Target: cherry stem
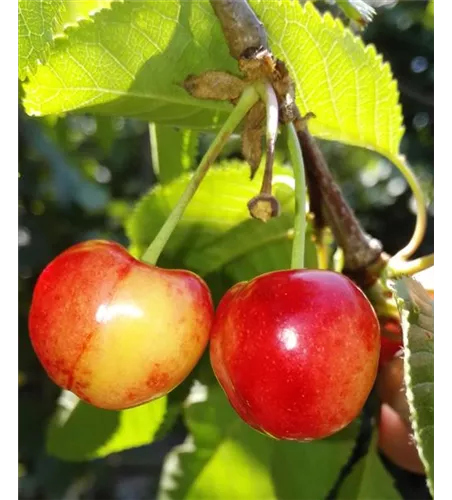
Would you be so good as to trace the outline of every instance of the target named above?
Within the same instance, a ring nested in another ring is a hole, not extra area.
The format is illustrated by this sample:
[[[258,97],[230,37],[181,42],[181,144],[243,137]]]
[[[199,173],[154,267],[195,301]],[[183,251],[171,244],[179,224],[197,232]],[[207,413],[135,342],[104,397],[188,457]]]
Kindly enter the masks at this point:
[[[266,82],[263,87],[263,88],[259,86],[257,89],[266,105],[266,143],[267,147],[265,168],[264,173],[261,190],[261,194],[271,194],[272,190],[272,177],[276,140],[278,131],[279,117],[279,110],[277,98],[273,88],[270,83]]]
[[[342,248],[338,247],[334,253],[333,256],[333,267],[335,272],[342,273],[344,268],[344,253]]]
[[[322,270],[328,269],[329,265],[328,249],[327,245],[325,241],[325,229],[323,228],[316,231],[316,237],[315,244],[316,248],[318,269],[324,269]]]
[[[229,116],[202,159],[199,165],[171,213],[168,217],[158,233],[143,255],[141,260],[151,265],[155,264],[188,205],[206,174],[209,168],[216,159],[232,133],[255,103],[259,100],[259,95],[253,86],[250,86],[245,89],[236,105]]]
[[[416,225],[411,239],[407,245],[394,256],[401,259],[407,259],[418,249],[424,237],[427,223],[426,204],[424,194],[417,178],[403,156],[398,156],[391,159],[400,171],[411,188],[416,204],[417,211],[416,216]]]
[[[220,23],[232,57],[238,60],[243,52],[250,47],[267,47],[268,40],[265,28],[248,4],[246,0],[210,0],[211,5]]]
[[[405,275],[412,275],[429,268],[434,266],[434,253],[409,261],[402,260],[398,255],[392,257],[388,263],[387,272],[388,277],[391,278],[399,277]]]
[[[287,125],[288,131],[288,146],[295,179],[295,208],[294,231],[291,264],[291,269],[304,269],[304,264],[306,229],[306,183],[303,157],[300,144],[295,127],[292,122]]]

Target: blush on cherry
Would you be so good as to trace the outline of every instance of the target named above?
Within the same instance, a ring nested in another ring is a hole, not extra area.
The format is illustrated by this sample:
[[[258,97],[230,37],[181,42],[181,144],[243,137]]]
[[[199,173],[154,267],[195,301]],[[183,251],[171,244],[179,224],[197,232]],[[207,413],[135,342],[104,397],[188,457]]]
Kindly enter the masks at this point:
[[[132,257],[121,245],[112,242],[96,240],[75,245],[56,257],[43,271],[35,288],[29,318],[29,331],[34,350],[51,379],[60,387],[70,390],[85,401],[104,409],[121,409],[135,406],[163,396],[182,382],[194,367],[207,346],[214,312],[209,290],[203,280],[193,273],[183,270],[167,270],[143,263]]]

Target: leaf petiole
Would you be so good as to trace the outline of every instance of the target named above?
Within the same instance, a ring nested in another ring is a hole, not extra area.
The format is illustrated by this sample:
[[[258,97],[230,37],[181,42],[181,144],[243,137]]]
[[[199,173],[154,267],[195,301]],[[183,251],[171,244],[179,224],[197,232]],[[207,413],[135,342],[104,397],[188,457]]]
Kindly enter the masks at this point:
[[[397,255],[389,260],[387,270],[387,274],[389,278],[394,278],[399,277],[405,275],[413,275],[434,266],[434,253],[409,261],[401,260]]]
[[[236,105],[204,156],[173,210],[141,258],[145,262],[152,265],[156,263],[160,255],[188,205],[208,170],[219,154],[232,133],[255,103],[259,100],[259,95],[252,85],[245,89]]]
[[[426,204],[424,194],[417,178],[414,173],[405,160],[404,156],[397,156],[390,159],[400,171],[411,188],[416,204],[417,211],[416,214],[416,224],[413,234],[409,243],[394,256],[401,259],[409,258],[419,247],[424,237],[427,223]]]

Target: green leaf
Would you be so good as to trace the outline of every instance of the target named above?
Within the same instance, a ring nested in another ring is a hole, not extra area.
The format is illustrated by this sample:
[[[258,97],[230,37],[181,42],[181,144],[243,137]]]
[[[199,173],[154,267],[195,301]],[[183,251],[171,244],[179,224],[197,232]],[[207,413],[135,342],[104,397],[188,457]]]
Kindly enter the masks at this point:
[[[328,12],[322,17],[309,1],[302,7],[298,1],[282,0],[269,2],[265,0],[250,0],[250,4],[266,27],[271,46],[276,56],[284,60],[296,84],[297,92],[297,103],[303,114],[311,110],[317,117],[309,122],[310,131],[319,137],[373,149],[388,157],[397,155],[403,132],[401,107],[398,102],[399,93],[389,65],[383,62],[373,45],[365,46],[360,38],[344,27],[341,21],[332,17]]]
[[[104,9],[79,25],[66,31],[66,38],[58,41],[47,64],[41,67],[26,86],[25,108],[28,114],[42,115],[86,108],[93,112],[132,116],[163,124],[203,128],[216,127],[225,120],[226,112],[231,109],[230,104],[210,101],[199,101],[193,98],[182,88],[181,83],[191,73],[197,74],[209,69],[221,69],[237,72],[236,63],[230,56],[221,31],[209,3],[205,2],[182,2],[175,0],[156,2],[127,0],[123,3],[114,2],[110,9]]]
[[[377,444],[377,434],[376,432],[367,453],[354,467],[341,486],[338,496],[338,500],[398,500],[403,498],[395,487],[393,478],[384,466],[378,453]]]
[[[64,391],[61,405],[50,422],[47,433],[47,450],[49,454],[61,459],[69,461],[84,461],[107,456],[107,455],[127,449],[145,445],[152,442],[163,418],[166,407],[166,398],[162,398],[138,407],[121,411],[102,410],[80,401],[71,393]]]
[[[185,443],[169,454],[164,464],[159,499],[194,499],[198,500],[231,499],[239,499],[274,498],[273,488],[268,473],[270,461],[270,450],[267,443],[270,439],[252,430],[237,417],[227,401],[220,387],[216,384],[208,387],[198,385],[197,390],[200,394],[194,394],[193,399],[202,401],[204,391],[208,391],[208,401],[192,404],[185,411],[187,426],[194,435],[188,437]]]
[[[62,24],[65,25],[80,22],[80,20],[89,18],[91,15],[104,8],[109,8],[112,2],[117,0],[64,0],[65,8],[62,14]],[[46,0],[50,2],[53,0]]]
[[[195,368],[182,383],[169,393],[166,395],[166,406],[165,413],[155,436],[155,440],[163,439],[173,428],[182,412],[182,406],[187,398],[195,381],[196,372],[198,371],[198,364]]]
[[[183,445],[175,448],[166,458],[160,485],[159,500],[180,499],[199,499],[214,500],[251,499],[282,500],[324,498],[333,484],[351,452],[355,442],[357,426],[353,425],[330,439],[311,443],[301,443],[278,441],[255,431],[240,419],[230,405],[218,384],[214,383],[207,386],[199,384],[192,395],[193,402],[185,410],[187,425],[191,433]]]
[[[162,255],[162,261],[167,265],[187,267],[203,276],[222,270],[234,279],[248,279],[264,272],[290,267],[291,238],[294,204],[292,170],[275,164],[275,178],[274,193],[281,205],[281,215],[265,224],[259,220],[251,219],[247,207],[247,202],[259,191],[262,179],[263,168],[251,182],[249,176],[249,166],[239,161],[223,162],[210,170],[187,208],[183,217],[169,241]],[[142,254],[154,237],[180,196],[189,179],[189,175],[183,175],[169,184],[156,187],[138,203],[126,226],[128,236],[132,244],[132,251],[137,256]],[[308,236],[307,241],[308,264],[313,267],[316,261],[314,246]]]
[[[277,498],[290,500],[297,499],[317,499],[326,498],[336,482],[342,469],[351,455],[357,438],[359,426],[356,420],[346,428],[330,438],[309,443],[302,443],[277,441],[273,444],[272,465],[271,469]]]
[[[151,152],[153,169],[161,184],[165,184],[177,177],[185,171],[189,171],[193,167],[198,145],[199,134],[193,130],[176,128],[155,124],[150,124]]]
[[[66,25],[75,24],[104,8],[109,7],[113,0],[85,0],[81,1],[67,0],[19,0],[19,77],[22,81],[30,74],[34,74],[37,68],[37,63],[45,63],[50,50],[53,46],[55,37],[62,34]]]
[[[402,321],[402,327],[404,339],[404,375],[408,405],[410,409],[410,417],[415,439],[419,454],[425,468],[430,491],[433,497],[434,483],[434,302],[419,282],[410,277],[404,277],[396,282],[395,289]]]
[[[130,115],[156,123],[206,129],[219,127],[224,121],[230,105],[224,102],[194,99],[179,85],[188,75],[214,69],[237,73],[237,64],[230,56],[219,25],[208,2],[182,2],[171,0],[164,2],[141,2],[126,0],[100,12],[77,28],[67,31],[67,38],[56,45],[46,65],[41,66],[25,88],[24,105],[28,113],[38,115],[85,109],[95,113]],[[251,5],[267,29],[272,51],[286,62],[297,86],[297,102],[302,112],[313,111],[317,118],[310,121],[310,130],[317,136],[373,149],[389,157],[397,154],[403,132],[398,90],[388,64],[384,64],[373,46],[367,46],[328,13],[322,17],[309,2],[304,6],[293,0],[250,0]]]
[[[45,63],[51,47],[53,43],[53,36],[60,25],[61,21],[61,15],[64,9],[64,4],[63,0],[19,0],[19,20],[18,25],[19,47],[19,77],[22,81],[29,75],[36,71],[38,62]]]

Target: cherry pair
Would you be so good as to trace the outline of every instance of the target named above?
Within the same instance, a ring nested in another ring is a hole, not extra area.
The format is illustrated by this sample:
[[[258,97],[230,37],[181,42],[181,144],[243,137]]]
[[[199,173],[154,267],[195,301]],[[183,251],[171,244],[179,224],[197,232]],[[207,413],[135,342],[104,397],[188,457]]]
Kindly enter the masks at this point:
[[[360,412],[375,381],[380,349],[379,324],[373,308],[363,293],[347,277],[330,271],[306,270],[276,271],[236,285],[225,294],[215,314],[208,286],[196,274],[183,270],[168,270],[143,263],[134,258],[121,246],[112,242],[96,240],[75,245],[61,254],[48,265],[39,278],[34,292],[29,321],[30,336],[37,355],[52,380],[61,387],[71,390],[82,399],[96,406],[109,409],[129,408],[163,396],[180,384],[195,366],[209,342],[212,367],[232,406],[249,425],[276,438],[304,441],[326,437],[348,425]]]

